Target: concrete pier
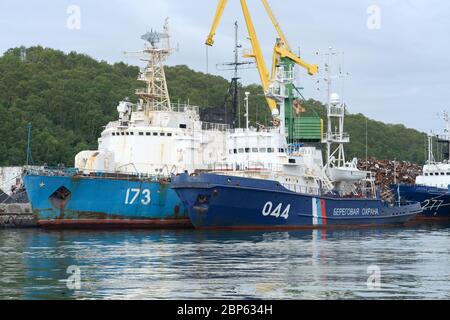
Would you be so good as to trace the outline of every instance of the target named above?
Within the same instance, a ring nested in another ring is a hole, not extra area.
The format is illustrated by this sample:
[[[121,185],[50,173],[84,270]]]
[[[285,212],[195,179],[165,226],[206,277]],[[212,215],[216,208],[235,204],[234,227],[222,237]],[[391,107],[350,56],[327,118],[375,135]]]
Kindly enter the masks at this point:
[[[0,204],[0,228],[24,228],[37,227],[36,221],[32,213],[32,210],[30,204]]]

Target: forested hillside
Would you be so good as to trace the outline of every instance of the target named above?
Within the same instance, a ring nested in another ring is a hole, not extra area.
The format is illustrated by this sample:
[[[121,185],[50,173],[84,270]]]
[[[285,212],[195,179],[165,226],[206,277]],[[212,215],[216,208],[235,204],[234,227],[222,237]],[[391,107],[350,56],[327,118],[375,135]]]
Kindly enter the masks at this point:
[[[136,80],[139,67],[118,63],[111,65],[103,61],[99,62],[85,55],[73,52],[68,54],[56,50],[39,47],[33,47],[26,50],[26,57],[22,59],[18,48],[8,50],[0,59],[0,165],[22,165],[25,161],[27,138],[27,124],[32,122],[32,155],[34,164],[46,163],[50,165],[61,163],[72,165],[75,154],[81,150],[96,149],[97,139],[104,125],[116,118],[116,107],[119,101],[126,97],[134,101],[134,90],[143,85]],[[368,147],[369,155],[380,159],[396,159],[422,163],[424,159],[424,134],[400,125],[388,125],[368,119]],[[166,69],[172,101],[189,102],[194,105],[209,107],[222,106],[229,86],[228,81],[221,77],[196,72],[185,66],[174,66]],[[352,142],[347,148],[348,156],[365,157],[365,142],[366,118],[360,114],[346,117],[346,129],[351,134]],[[252,95],[250,110],[252,125],[256,122],[266,124],[270,119],[260,85],[252,85],[242,88],[241,92],[250,91]],[[320,102],[309,100],[305,105],[309,111],[325,116],[325,108]]]

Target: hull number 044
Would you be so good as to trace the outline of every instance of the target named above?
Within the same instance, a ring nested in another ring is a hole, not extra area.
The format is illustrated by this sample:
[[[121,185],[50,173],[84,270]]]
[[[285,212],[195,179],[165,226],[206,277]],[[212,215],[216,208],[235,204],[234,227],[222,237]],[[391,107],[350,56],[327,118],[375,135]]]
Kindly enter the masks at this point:
[[[276,206],[271,202],[267,202],[263,208],[262,212],[263,216],[270,216],[278,218],[283,218],[287,220],[289,218],[289,214],[291,206],[290,204],[285,207],[282,202]]]

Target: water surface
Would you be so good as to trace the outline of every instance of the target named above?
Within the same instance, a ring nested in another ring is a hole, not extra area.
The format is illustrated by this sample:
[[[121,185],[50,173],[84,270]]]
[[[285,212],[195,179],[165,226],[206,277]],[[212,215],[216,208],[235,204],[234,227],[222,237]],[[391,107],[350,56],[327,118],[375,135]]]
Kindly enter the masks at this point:
[[[0,299],[202,299],[211,298],[240,299],[386,299],[450,299],[450,228],[446,226],[422,226],[411,228],[396,228],[351,230],[284,232],[213,232],[183,231],[49,231],[37,230],[0,230]],[[380,269],[381,288],[368,284],[368,267]],[[80,270],[80,289],[74,288],[74,283],[66,280],[71,276],[67,270]]]

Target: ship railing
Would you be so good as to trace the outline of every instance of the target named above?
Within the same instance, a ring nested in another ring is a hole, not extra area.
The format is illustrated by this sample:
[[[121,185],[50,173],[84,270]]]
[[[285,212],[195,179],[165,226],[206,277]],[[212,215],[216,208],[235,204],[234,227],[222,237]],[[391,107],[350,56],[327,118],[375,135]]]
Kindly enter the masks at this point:
[[[342,106],[331,106],[328,111],[328,115],[331,116],[341,116],[345,114],[345,108]]]
[[[325,133],[323,136],[323,141],[330,141],[345,142],[349,142],[350,140],[350,135],[347,133],[341,133],[343,134],[337,133]]]
[[[448,135],[438,134],[437,133],[436,138],[437,138],[439,142],[448,142],[449,140],[449,139]]]
[[[346,194],[339,192],[335,190],[331,191],[318,187],[308,186],[297,184],[282,183],[282,185],[289,190],[297,193],[313,195],[318,196],[325,196],[335,198],[366,198],[364,199],[370,198],[366,193],[362,191],[355,193],[350,194]]]
[[[225,132],[230,130],[230,125],[217,123],[207,122],[202,122],[202,130],[212,131],[216,131]]]
[[[399,200],[386,199],[382,199],[382,204],[386,207],[397,207],[408,206],[413,205],[419,203],[418,201],[413,201],[403,200],[403,199],[399,201]]]
[[[73,176],[77,174],[78,173],[78,169],[74,168],[66,168],[62,166],[54,167],[43,166],[38,168],[34,167],[25,167],[24,170],[24,174],[27,175],[32,175],[51,176]]]
[[[233,134],[250,132],[267,133],[279,133],[279,128],[273,127],[266,127],[261,125],[258,128],[250,127],[248,130],[244,128],[239,128],[231,129],[230,128],[229,133]]]
[[[131,173],[120,172],[116,171],[111,171],[93,170],[73,168],[55,167],[49,167],[46,166],[38,168],[24,168],[24,175],[54,176],[67,177],[74,177],[78,176],[96,178],[128,179],[135,179],[153,181],[159,181],[165,179],[169,179],[170,176],[162,174]]]
[[[188,111],[193,112],[198,114],[199,112],[199,108],[200,107],[191,105],[184,103],[171,103],[170,106],[170,110],[168,110],[167,105],[169,104],[165,103],[155,102],[147,108],[149,111],[166,112],[170,111],[171,112],[183,113]],[[133,112],[141,111],[145,108],[144,106],[140,106],[136,104],[133,104],[132,109]]]
[[[180,103],[171,103],[171,112],[181,113],[188,112],[193,112],[198,114],[199,112],[199,107],[197,106],[193,106],[188,104]],[[148,110],[151,111],[168,111],[165,106],[161,105],[157,104],[159,105],[150,106]]]
[[[282,171],[282,165],[268,163],[254,162],[243,162],[225,163],[218,162],[208,165],[208,171],[225,172],[248,172],[246,173],[255,172],[277,172]]]
[[[287,189],[293,192],[301,194],[305,194],[312,195],[321,196],[323,193],[321,189],[317,187],[314,187],[297,184],[282,183],[281,185]]]

